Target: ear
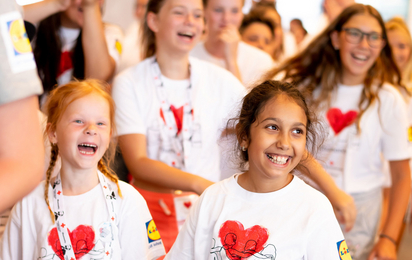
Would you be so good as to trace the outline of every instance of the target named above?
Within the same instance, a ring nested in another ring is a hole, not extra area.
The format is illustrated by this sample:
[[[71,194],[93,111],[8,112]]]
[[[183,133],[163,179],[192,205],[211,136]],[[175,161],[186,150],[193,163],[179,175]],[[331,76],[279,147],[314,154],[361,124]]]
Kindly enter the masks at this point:
[[[155,33],[159,31],[158,18],[157,14],[156,14],[152,12],[148,12],[147,15],[147,24],[150,29],[151,30]]]
[[[239,124],[236,124],[236,133],[238,141],[241,147],[245,147],[247,150],[249,143],[249,141],[247,137],[246,136],[246,135],[241,136],[238,134],[240,131],[239,127],[240,128]]]
[[[339,36],[339,32],[335,30],[336,31],[333,31],[330,35],[331,41],[333,46],[335,50],[339,50],[340,46]]]
[[[46,127],[46,130],[48,138],[51,143],[56,144],[57,142],[57,135],[56,131],[51,128],[51,123],[48,123]]]

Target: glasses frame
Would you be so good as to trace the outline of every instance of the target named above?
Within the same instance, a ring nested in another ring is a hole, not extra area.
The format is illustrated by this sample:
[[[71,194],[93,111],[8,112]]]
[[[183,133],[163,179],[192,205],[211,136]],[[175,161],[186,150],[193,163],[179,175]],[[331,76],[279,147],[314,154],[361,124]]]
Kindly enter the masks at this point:
[[[345,40],[350,43],[354,44],[358,44],[362,42],[364,37],[365,35],[369,46],[372,48],[380,48],[385,46],[386,42],[385,38],[381,35],[383,34],[375,33],[377,32],[366,33],[357,28],[349,27],[351,28],[343,28],[340,30],[345,32]],[[355,30],[358,31],[361,35],[361,36],[358,41],[359,42],[356,42],[348,40],[349,37],[347,33],[351,30]],[[376,46],[371,45],[371,43],[370,39],[371,35],[373,35],[375,34],[379,35],[380,39],[380,45]]]

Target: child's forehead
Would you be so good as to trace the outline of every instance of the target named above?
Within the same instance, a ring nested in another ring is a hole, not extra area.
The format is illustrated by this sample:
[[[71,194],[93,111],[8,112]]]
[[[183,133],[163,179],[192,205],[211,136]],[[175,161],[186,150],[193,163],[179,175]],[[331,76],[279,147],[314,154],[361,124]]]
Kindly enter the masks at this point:
[[[258,115],[258,121],[261,121],[268,117],[284,118],[288,118],[292,117],[304,122],[306,126],[307,119],[305,111],[298,102],[294,98],[289,96],[285,94],[279,94],[269,99]]]
[[[110,114],[110,109],[109,102],[107,99],[100,95],[96,93],[91,93],[84,96],[75,99],[70,102],[67,106],[63,114],[67,114],[80,113],[84,114],[92,112],[96,114]]]

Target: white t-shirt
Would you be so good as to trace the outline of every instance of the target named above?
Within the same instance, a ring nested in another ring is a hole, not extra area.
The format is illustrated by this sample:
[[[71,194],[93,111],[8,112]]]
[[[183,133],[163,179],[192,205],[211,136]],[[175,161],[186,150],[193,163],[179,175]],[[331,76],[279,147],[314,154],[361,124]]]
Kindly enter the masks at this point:
[[[354,86],[350,87],[339,85],[337,89],[338,96],[331,99],[331,108],[327,111],[322,110],[318,115],[323,119],[324,126],[328,131],[328,135],[325,141],[325,148],[319,151],[317,158],[322,165],[331,175],[339,187],[349,193],[355,193],[366,192],[383,186],[384,180],[384,170],[382,157],[389,161],[403,160],[410,158],[408,139],[408,122],[405,103],[399,92],[392,85],[384,84],[378,95],[380,100],[380,106],[376,100],[366,112],[362,115],[360,123],[360,134],[356,129],[356,124],[346,125],[355,111],[349,112],[348,110],[359,110],[353,106],[360,100],[360,96],[363,86]],[[329,110],[330,118],[326,118]],[[338,134],[334,132],[341,130]]]
[[[238,55],[237,60],[240,73],[241,74],[242,82],[247,88],[252,86],[256,81],[260,80],[262,76],[274,66],[274,62],[269,54],[266,53],[255,47],[249,45],[243,42],[239,42],[238,49]],[[215,57],[208,53],[205,47],[203,41],[194,47],[190,54],[191,56],[210,62],[223,68],[227,67],[226,66],[224,60]]]
[[[52,222],[44,197],[44,181],[34,191],[14,206],[4,234],[0,249],[0,259],[8,260],[51,259],[59,259],[57,254],[60,244],[56,230],[56,226]],[[115,194],[115,205],[117,216],[118,237],[113,247],[112,259],[156,259],[165,254],[164,248],[161,239],[155,240],[150,240],[148,228],[152,218],[143,197],[129,184],[119,181],[119,183],[123,198],[119,197],[116,184],[110,181],[111,187]],[[91,190],[83,194],[75,196],[64,196],[64,200],[67,225],[73,237],[71,238],[73,247],[77,246],[77,256],[82,255],[81,260],[104,259],[104,238],[110,231],[107,227],[109,216],[105,199],[100,183]],[[49,186],[49,201],[53,210],[53,188]]]
[[[122,45],[123,35],[121,29],[117,26],[104,23],[104,31],[109,54],[115,61],[117,66],[120,60],[120,55],[122,51]],[[62,55],[61,59],[68,55],[72,51],[76,44],[77,39],[80,33],[80,29],[76,29],[61,27],[59,31],[60,38],[62,42]],[[58,85],[62,85],[68,83],[71,79],[73,71],[73,67],[69,65],[74,65],[69,62],[67,64],[61,72],[57,79]]]
[[[342,232],[334,214],[331,204],[324,195],[309,186],[295,176],[287,186],[278,191],[267,193],[253,193],[242,188],[237,182],[237,174],[211,186],[203,193],[198,201],[192,208],[190,214],[178,236],[175,243],[165,259],[182,260],[223,259],[257,259],[296,260],[307,259],[326,260],[341,259],[339,249],[342,243],[341,250],[347,249]]]
[[[128,68],[137,64],[141,61],[142,57],[141,34],[141,24],[139,20],[135,19],[127,29],[124,36],[122,52],[120,60],[120,64],[118,68],[118,73]]]
[[[238,108],[245,93],[244,87],[231,73],[212,64],[190,57],[192,86],[191,99],[193,110],[193,139],[197,141],[192,147],[190,158],[192,158],[191,162],[186,161],[185,170],[215,182],[220,180],[219,168],[220,164],[220,150],[217,142],[226,125],[228,119],[234,116],[238,112]],[[166,149],[162,149],[169,140],[163,140],[160,131],[164,124],[160,112],[161,105],[157,95],[151,67],[155,57],[151,57],[128,69],[115,78],[113,86],[112,95],[116,104],[116,123],[119,136],[129,134],[142,134],[146,136],[148,157],[154,160],[161,160],[168,151]]]

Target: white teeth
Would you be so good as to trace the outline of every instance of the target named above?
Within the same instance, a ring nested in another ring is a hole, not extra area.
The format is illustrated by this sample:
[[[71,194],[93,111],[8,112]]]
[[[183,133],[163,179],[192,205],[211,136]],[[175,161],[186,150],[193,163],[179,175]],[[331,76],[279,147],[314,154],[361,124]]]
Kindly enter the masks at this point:
[[[80,153],[90,155],[94,154],[94,152],[90,152],[80,151]]]
[[[184,32],[179,34],[182,34],[180,35],[192,37],[194,34],[191,32]]]
[[[362,61],[366,61],[367,60],[367,56],[363,55],[353,55],[354,58]]]
[[[96,148],[97,146],[96,145],[88,144],[80,144],[81,146],[90,147]]]
[[[270,159],[269,160],[276,164],[282,164],[280,165],[286,164],[286,163],[289,158],[290,157],[280,156],[275,156],[277,155],[273,156],[268,155],[266,156]]]

